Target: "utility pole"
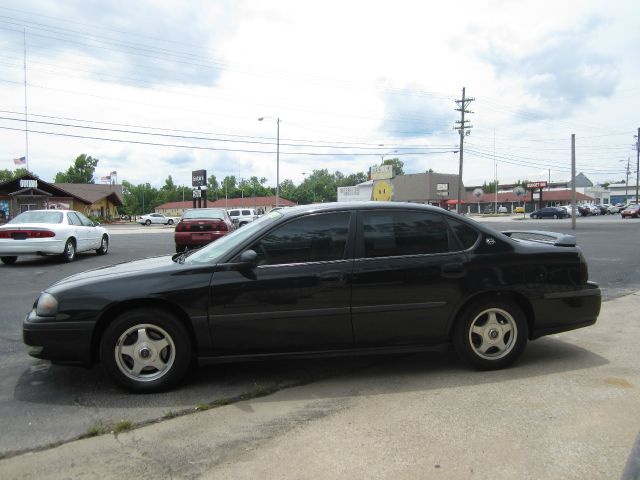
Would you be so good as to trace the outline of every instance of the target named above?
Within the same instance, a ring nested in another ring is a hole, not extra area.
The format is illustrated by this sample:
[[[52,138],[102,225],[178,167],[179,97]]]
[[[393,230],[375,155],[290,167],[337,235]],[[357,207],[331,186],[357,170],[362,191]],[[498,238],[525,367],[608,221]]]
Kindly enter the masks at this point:
[[[630,159],[628,156],[627,163],[626,172],[625,191],[625,205],[629,203],[628,200],[628,189],[629,175],[630,171],[629,170],[629,165]]]
[[[455,122],[456,124],[453,128],[459,131],[460,138],[459,161],[459,172],[456,211],[460,214],[462,209],[461,207],[462,197],[462,186],[463,164],[463,154],[464,136],[470,134],[470,130],[472,127],[465,118],[465,113],[474,113],[466,109],[470,103],[476,99],[474,98],[467,98],[465,92],[467,88],[463,87],[462,92],[462,100],[454,100],[459,107],[455,110],[461,112],[461,120]]]
[[[572,179],[571,183],[572,185],[571,190],[571,194],[572,216],[571,214],[572,222],[572,229],[576,229],[576,217],[577,213],[576,202],[576,167],[575,144],[575,134],[571,134],[571,173]]]
[[[636,205],[640,203],[639,193],[640,177],[640,128],[638,128],[638,133],[635,137],[636,141],[637,160],[636,167],[636,193],[635,197],[636,201]]]

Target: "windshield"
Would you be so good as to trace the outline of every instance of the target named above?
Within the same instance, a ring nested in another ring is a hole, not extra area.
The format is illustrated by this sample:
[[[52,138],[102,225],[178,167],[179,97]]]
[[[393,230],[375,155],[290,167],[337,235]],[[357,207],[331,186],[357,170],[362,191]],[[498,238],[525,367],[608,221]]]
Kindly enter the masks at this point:
[[[60,224],[63,220],[63,216],[62,212],[52,210],[50,211],[25,211],[7,223],[14,224],[38,223],[53,224]]]
[[[283,215],[278,212],[272,212],[248,224],[194,252],[185,259],[185,263],[216,263],[226,256],[228,252],[231,252],[260,230],[275,222],[279,218]]]
[[[223,210],[217,209],[195,209],[193,210],[188,210],[183,214],[183,219],[192,219],[213,218],[222,219],[224,218],[224,214]]]

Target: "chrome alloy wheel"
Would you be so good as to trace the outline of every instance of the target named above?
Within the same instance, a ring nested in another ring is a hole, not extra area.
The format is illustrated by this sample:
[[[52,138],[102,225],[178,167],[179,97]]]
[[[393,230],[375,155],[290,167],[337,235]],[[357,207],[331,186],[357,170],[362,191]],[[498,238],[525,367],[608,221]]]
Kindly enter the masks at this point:
[[[469,344],[476,355],[487,360],[494,360],[502,358],[510,353],[515,347],[518,335],[518,330],[516,322],[512,315],[507,311],[497,308],[489,308],[479,313],[472,321],[468,333],[468,338]]]
[[[130,327],[120,335],[114,349],[115,361],[118,368],[126,377],[138,382],[149,382],[159,379],[169,372],[175,360],[176,352],[174,341],[166,331],[156,325],[146,324],[141,324]]]

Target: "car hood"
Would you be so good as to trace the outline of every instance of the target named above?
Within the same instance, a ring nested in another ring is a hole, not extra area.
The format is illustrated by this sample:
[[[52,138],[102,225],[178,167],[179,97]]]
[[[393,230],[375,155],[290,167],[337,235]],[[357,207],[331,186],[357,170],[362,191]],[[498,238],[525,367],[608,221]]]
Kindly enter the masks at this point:
[[[71,283],[82,282],[100,281],[110,278],[132,276],[153,271],[165,270],[169,268],[174,268],[178,265],[172,259],[172,255],[166,255],[121,263],[90,270],[72,275],[61,280],[52,285],[52,287],[66,286]]]

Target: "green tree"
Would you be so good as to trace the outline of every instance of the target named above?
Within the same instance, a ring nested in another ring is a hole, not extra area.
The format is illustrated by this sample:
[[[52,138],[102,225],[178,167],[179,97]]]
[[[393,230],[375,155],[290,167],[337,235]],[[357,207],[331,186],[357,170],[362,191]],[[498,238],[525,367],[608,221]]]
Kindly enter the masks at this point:
[[[19,168],[14,171],[7,169],[0,170],[0,182],[4,182],[9,181],[27,174],[35,175],[31,172],[30,172],[25,168]]]
[[[403,171],[404,164],[405,163],[398,158],[390,158],[392,159],[387,159],[383,161],[381,165],[389,165],[393,166],[394,176],[400,175],[404,175],[404,169]]]
[[[90,184],[95,183],[93,179],[96,167],[99,161],[99,160],[90,156],[85,154],[80,154],[75,160],[73,165],[65,172],[58,172],[55,177],[54,183],[67,183]]]
[[[487,184],[486,180],[483,184],[482,189],[485,193],[495,193],[499,184],[498,179]]]
[[[280,182],[280,194],[281,198],[286,199],[292,201],[296,201],[297,195],[297,188],[291,179],[286,179]]]

